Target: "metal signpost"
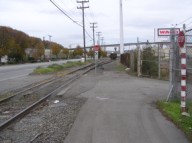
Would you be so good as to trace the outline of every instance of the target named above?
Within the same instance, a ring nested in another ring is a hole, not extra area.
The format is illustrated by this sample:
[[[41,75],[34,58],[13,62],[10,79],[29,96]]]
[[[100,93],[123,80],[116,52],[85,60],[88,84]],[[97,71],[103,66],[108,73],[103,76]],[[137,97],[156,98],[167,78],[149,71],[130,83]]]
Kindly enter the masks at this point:
[[[100,46],[99,45],[95,45],[94,48],[94,52],[95,66],[95,72],[96,74],[97,61],[99,57],[99,52]]]
[[[186,92],[186,72],[187,74],[186,69],[186,53],[185,38],[185,29],[184,27],[184,31],[181,31],[178,36],[178,41],[177,41],[180,48],[181,58],[181,111],[182,115],[184,115],[188,116],[186,105],[186,95],[187,97]]]

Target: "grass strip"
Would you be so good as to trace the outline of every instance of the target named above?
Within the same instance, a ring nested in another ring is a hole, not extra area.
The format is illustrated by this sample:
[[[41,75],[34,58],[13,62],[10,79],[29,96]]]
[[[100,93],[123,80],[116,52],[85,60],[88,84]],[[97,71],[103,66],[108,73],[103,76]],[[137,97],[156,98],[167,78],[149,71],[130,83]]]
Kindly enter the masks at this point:
[[[87,63],[77,62],[68,62],[66,63],[61,65],[57,64],[53,64],[47,67],[40,67],[36,68],[33,72],[35,74],[46,74],[53,73],[64,70],[70,68],[84,65]]]
[[[120,63],[118,62],[120,61],[115,61],[117,62],[116,65],[116,70],[119,72],[125,72],[125,70],[127,67]]]
[[[179,128],[183,131],[191,142],[192,142],[192,102],[190,101],[187,102],[188,112],[190,115],[190,117],[184,116],[181,115],[180,102],[179,100],[177,100],[168,102],[163,101],[159,101],[157,102],[157,106],[162,113],[170,120]]]

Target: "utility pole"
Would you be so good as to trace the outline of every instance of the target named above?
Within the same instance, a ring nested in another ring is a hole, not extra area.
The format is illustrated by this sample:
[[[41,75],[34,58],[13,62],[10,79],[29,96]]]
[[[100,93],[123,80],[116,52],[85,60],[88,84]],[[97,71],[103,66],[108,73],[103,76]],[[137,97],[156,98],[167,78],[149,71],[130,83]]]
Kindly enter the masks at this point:
[[[101,45],[104,45],[104,37],[101,37]],[[104,47],[102,47],[103,49],[104,51]]]
[[[46,50],[45,45],[45,36],[43,36],[43,46],[44,44],[43,48],[44,46],[44,50],[43,57],[45,61],[45,48]]]
[[[100,45],[100,40],[101,32],[96,32],[96,33],[98,37],[98,39],[97,44]]]
[[[104,41],[104,37],[101,37],[101,45],[103,45]]]
[[[97,28],[96,24],[98,23],[94,22],[89,24],[93,25],[89,27],[93,29],[93,46],[95,46],[95,28]]]
[[[49,43],[50,51],[50,60],[51,58],[51,53],[52,55],[51,46],[51,37],[53,36],[49,35],[47,36],[49,36],[49,40],[50,44]]]
[[[120,54],[123,54],[124,52],[124,39],[123,26],[123,11],[122,0],[120,0]]]
[[[159,43],[158,45],[158,79],[162,78],[161,77],[161,48]]]
[[[137,50],[138,54],[137,65],[137,76],[140,77],[141,75],[141,54],[139,42],[139,38],[137,38]]]
[[[89,6],[84,6],[84,4],[89,2],[89,0],[84,0],[82,1],[77,1],[77,3],[81,3],[83,5],[81,7],[77,7],[77,9],[82,9],[82,14],[83,28],[83,37],[84,49],[84,53],[85,63],[86,61],[86,45],[85,32],[85,24],[84,13],[84,9],[89,8]]]

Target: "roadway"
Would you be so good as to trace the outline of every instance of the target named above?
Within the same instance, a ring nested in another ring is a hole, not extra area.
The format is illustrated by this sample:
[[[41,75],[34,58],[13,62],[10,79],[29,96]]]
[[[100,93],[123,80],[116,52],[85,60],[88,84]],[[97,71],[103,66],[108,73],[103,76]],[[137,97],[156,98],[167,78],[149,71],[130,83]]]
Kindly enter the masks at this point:
[[[30,84],[34,82],[42,80],[49,77],[50,76],[45,76],[37,77],[39,76],[33,77],[35,76],[29,76],[30,72],[31,74],[35,68],[42,66],[44,67],[53,64],[60,64],[65,63],[68,61],[80,61],[80,59],[75,59],[71,60],[67,60],[55,61],[40,63],[36,63],[22,64],[16,65],[0,66],[0,93],[8,90],[11,89],[11,90],[20,87],[18,86],[23,86],[27,84]]]

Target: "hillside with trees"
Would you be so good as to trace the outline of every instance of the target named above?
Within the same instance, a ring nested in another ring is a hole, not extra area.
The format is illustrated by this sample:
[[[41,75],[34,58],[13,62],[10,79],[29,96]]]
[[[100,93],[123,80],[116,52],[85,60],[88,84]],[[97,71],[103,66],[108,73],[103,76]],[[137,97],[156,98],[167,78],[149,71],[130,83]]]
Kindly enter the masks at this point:
[[[46,59],[45,54],[46,49],[50,49],[51,46],[51,52],[52,56],[58,58],[58,55],[62,52],[65,57],[69,53],[68,49],[59,44],[54,42],[44,41],[39,38],[33,37],[32,37],[21,31],[16,30],[9,27],[1,26],[0,27],[0,58],[6,55],[8,56],[8,61],[11,63],[18,63],[29,62],[33,60],[44,60]],[[48,57],[51,58],[53,57]],[[0,62],[1,64],[1,60]]]
[[[65,48],[61,45],[55,42],[46,41],[42,40],[39,38],[30,36],[25,33],[21,31],[16,30],[12,28],[3,26],[0,26],[0,64],[2,63],[1,61],[2,57],[6,56],[8,60],[8,63],[23,63],[30,62],[43,61],[47,61],[51,59],[53,60],[57,59],[78,58],[82,57],[84,53],[83,48],[78,45],[77,46],[73,51],[69,51],[69,49]],[[106,57],[107,55],[108,54],[100,49],[99,52],[99,57]],[[87,52],[87,56],[92,58],[94,57],[94,53],[91,49]]]

